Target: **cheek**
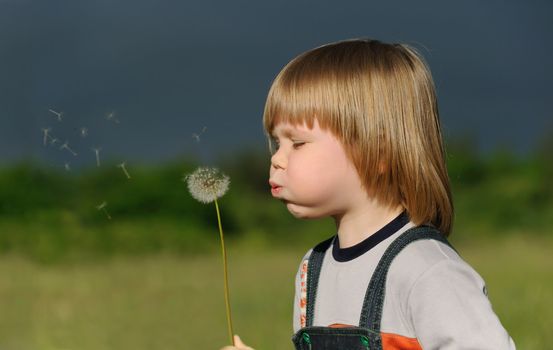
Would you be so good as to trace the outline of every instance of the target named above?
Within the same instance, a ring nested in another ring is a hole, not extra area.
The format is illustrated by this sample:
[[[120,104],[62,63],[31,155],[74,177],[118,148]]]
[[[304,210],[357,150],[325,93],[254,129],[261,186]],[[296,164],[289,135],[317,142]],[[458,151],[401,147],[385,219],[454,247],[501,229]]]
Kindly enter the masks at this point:
[[[288,166],[287,172],[292,181],[296,181],[298,185],[307,186],[317,183],[319,178],[325,175],[327,167],[327,160],[319,155],[311,153],[290,159]]]
[[[343,184],[344,180],[345,171],[348,165],[347,160],[343,158],[343,154],[338,150],[330,148],[324,151],[311,153],[308,157],[295,159],[294,162],[289,164],[288,172],[290,177],[295,183],[295,189],[309,197],[321,199],[324,197],[330,196]]]

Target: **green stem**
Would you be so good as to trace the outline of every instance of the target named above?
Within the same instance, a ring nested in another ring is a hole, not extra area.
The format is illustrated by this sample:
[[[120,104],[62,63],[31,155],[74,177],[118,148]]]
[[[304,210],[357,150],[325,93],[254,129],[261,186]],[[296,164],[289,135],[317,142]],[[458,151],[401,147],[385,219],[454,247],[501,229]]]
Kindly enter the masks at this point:
[[[219,207],[218,204],[217,199],[215,199],[215,203],[217,214],[218,224],[220,235],[222,253],[224,273],[224,281],[225,299],[227,318],[228,329],[230,341],[235,346],[233,339],[233,329],[232,324],[230,303],[228,282],[228,278],[227,259],[225,246],[224,241],[224,237],[221,223]]]

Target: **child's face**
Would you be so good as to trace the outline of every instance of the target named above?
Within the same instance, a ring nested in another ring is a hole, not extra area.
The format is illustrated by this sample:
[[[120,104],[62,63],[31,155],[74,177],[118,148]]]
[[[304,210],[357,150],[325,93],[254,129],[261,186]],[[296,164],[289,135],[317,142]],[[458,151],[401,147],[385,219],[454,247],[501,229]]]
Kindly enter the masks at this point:
[[[305,125],[294,126],[288,123],[278,123],[272,133],[274,142],[279,146],[271,159],[270,176],[271,191],[273,196],[285,202],[288,209],[294,216],[301,218],[315,218],[332,215],[336,215],[348,209],[355,201],[365,197],[357,171],[347,156],[342,144],[330,131],[321,130],[316,120],[311,130]]]

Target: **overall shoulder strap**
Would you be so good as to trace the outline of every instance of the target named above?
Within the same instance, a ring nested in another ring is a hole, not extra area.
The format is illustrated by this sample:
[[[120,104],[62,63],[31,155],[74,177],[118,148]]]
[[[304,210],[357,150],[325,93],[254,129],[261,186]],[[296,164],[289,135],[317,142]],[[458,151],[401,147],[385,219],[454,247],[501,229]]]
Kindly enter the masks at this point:
[[[308,327],[312,326],[315,302],[317,291],[319,277],[324,257],[327,250],[330,246],[334,238],[332,237],[315,246],[309,258],[307,270],[307,275],[306,312],[306,326]]]
[[[377,336],[371,338],[370,349],[382,349],[382,340],[380,335],[380,331],[384,299],[387,274],[390,266],[395,257],[410,243],[423,239],[434,239],[451,246],[443,234],[436,229],[428,226],[419,226],[408,230],[395,239],[385,251],[376,268],[369,283],[366,293],[360,319],[359,326],[370,329],[376,332]]]

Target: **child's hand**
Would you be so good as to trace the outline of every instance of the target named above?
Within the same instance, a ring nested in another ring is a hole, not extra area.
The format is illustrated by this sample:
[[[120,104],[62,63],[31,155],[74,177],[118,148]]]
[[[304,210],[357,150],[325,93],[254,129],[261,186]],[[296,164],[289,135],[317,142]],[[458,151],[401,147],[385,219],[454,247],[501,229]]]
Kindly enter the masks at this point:
[[[234,335],[234,342],[235,346],[226,346],[220,350],[254,350],[254,349],[248,346],[243,343],[238,335]]]

